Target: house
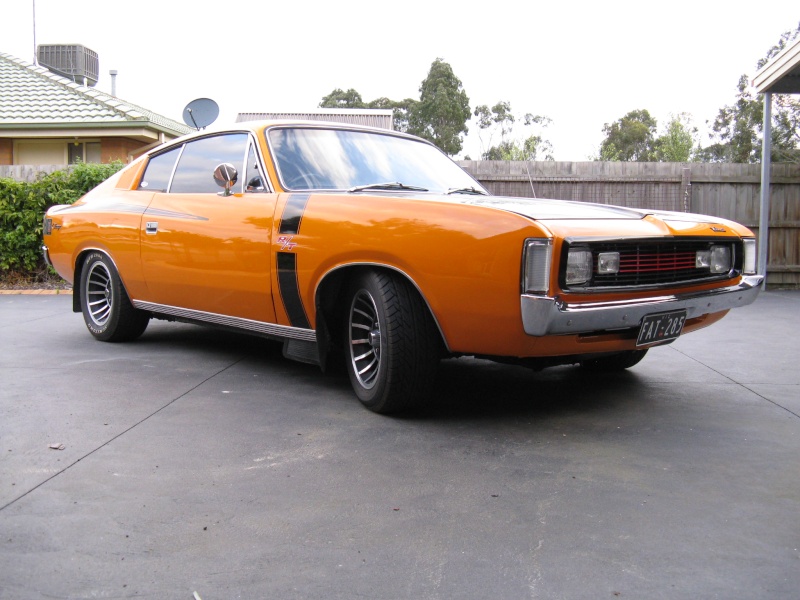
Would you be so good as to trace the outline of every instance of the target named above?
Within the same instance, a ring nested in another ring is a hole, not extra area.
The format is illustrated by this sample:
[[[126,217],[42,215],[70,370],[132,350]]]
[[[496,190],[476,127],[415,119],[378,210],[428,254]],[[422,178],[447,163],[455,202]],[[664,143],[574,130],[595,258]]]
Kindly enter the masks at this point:
[[[116,160],[127,162],[152,147],[193,131],[190,127],[95,89],[78,84],[41,66],[37,66],[0,52],[0,165],[64,165],[81,161],[109,163]]]

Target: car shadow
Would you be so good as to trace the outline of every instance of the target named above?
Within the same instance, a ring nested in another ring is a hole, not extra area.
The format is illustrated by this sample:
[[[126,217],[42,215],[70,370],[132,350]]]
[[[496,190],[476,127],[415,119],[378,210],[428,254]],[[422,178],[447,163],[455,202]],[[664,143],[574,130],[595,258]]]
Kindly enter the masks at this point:
[[[494,363],[490,361],[471,358],[442,360],[431,401],[419,409],[409,413],[401,418],[430,420],[463,419],[522,418],[545,419],[577,412],[583,413],[640,404],[647,393],[647,385],[631,371],[608,373],[589,372],[578,366],[562,366],[536,371],[522,367]]]
[[[540,420],[577,413],[641,407],[648,395],[648,385],[632,370],[609,373],[589,372],[577,366],[559,366],[540,371],[468,357],[442,360],[430,398],[420,407],[390,417],[398,420],[433,421],[524,418]],[[139,346],[168,346],[171,351],[189,350],[218,355],[227,353],[231,359],[246,360],[260,369],[269,370],[279,369],[281,374],[302,379],[303,384],[318,388],[320,404],[327,402],[325,390],[340,398],[352,397],[352,407],[362,410],[342,367],[323,374],[317,366],[293,361],[282,356],[282,342],[225,330],[193,325],[172,323],[164,326],[150,328],[135,344]],[[342,402],[336,401],[336,409],[342,408]]]

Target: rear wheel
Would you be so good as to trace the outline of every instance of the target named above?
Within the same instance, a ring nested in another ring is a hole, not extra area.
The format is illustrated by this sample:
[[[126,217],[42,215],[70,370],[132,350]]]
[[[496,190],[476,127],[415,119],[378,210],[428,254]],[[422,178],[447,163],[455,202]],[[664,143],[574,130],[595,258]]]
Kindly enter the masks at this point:
[[[407,409],[422,403],[430,393],[433,385],[439,356],[437,332],[431,317],[418,292],[399,276],[389,272],[367,271],[356,277],[347,288],[344,345],[347,371],[353,388],[360,401],[372,411],[384,414]]]
[[[91,334],[97,339],[110,342],[127,341],[138,338],[145,331],[150,318],[149,313],[135,309],[131,303],[111,259],[101,252],[93,252],[85,258],[80,281],[81,307],[85,322]]]
[[[583,361],[580,363],[582,367],[592,371],[605,372],[621,371],[632,367],[640,362],[647,353],[647,349],[642,350],[635,350],[623,352],[616,354]]]

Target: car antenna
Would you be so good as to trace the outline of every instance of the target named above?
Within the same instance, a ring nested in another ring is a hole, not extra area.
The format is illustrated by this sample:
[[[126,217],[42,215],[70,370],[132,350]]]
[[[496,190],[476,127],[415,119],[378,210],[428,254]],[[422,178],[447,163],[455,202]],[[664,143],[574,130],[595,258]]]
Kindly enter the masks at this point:
[[[526,170],[528,175],[529,181],[531,188],[533,196],[531,197],[535,198],[537,197],[535,191],[530,172],[528,165],[529,161],[525,161]]]

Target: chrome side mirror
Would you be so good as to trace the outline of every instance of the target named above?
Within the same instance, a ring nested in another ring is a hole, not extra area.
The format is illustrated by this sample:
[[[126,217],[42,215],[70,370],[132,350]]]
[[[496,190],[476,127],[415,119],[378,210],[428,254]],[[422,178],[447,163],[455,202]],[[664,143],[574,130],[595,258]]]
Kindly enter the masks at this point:
[[[236,168],[230,163],[222,163],[216,167],[213,173],[214,180],[217,185],[224,188],[220,195],[225,196],[231,196],[231,189],[236,183],[238,179],[238,173]]]

